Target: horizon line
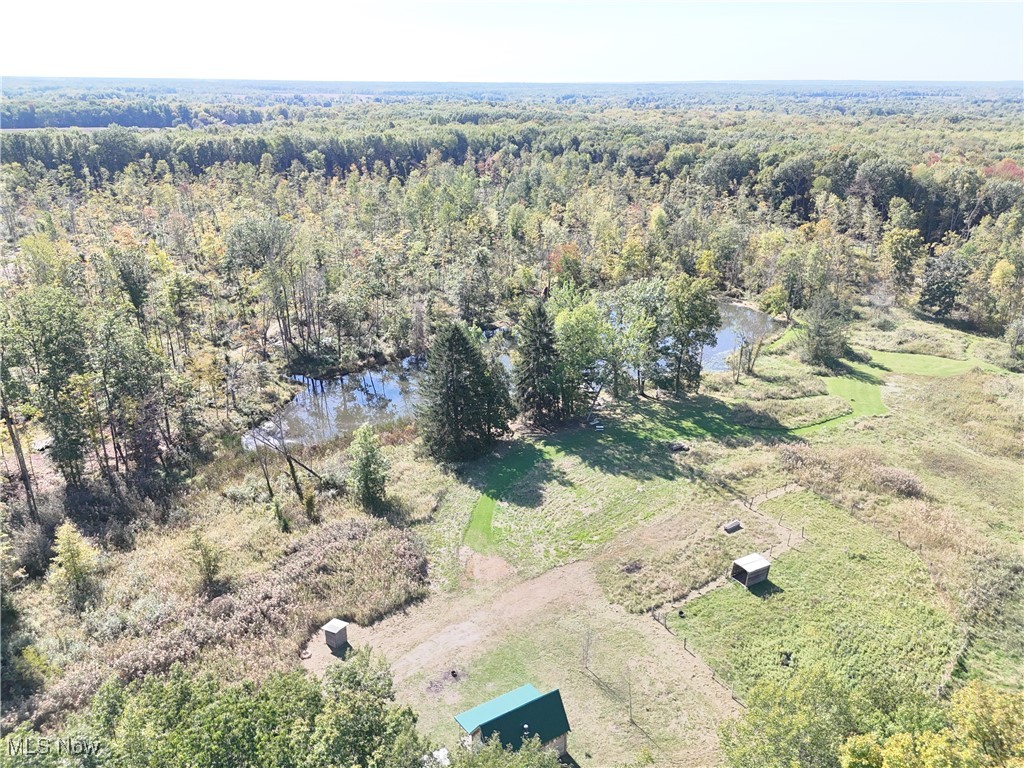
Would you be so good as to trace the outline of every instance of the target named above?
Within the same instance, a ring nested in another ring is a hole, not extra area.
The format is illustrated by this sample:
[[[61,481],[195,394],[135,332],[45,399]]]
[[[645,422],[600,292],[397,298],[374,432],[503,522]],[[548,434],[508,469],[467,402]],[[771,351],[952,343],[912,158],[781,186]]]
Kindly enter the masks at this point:
[[[138,76],[112,75],[26,75],[2,74],[0,80],[25,80],[79,81],[83,80],[170,81],[203,83],[214,82],[260,83],[289,83],[375,85],[489,85],[498,86],[519,85],[542,86],[601,85],[635,86],[644,85],[744,84],[815,83],[895,84],[958,85],[972,84],[989,85],[1024,85],[1024,78],[983,80],[972,79],[956,80],[945,79],[935,80],[904,78],[882,79],[848,78],[754,79],[633,80],[553,80],[549,81],[485,80],[371,80],[361,79],[345,80],[290,78],[230,77]]]

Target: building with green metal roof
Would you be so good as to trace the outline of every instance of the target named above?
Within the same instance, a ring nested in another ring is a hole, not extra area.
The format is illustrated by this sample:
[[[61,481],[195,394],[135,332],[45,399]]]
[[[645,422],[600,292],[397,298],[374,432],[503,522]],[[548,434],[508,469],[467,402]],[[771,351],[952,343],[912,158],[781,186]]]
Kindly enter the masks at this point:
[[[527,684],[455,716],[456,721],[469,736],[473,745],[478,745],[493,739],[499,739],[503,746],[517,751],[526,739],[537,737],[545,747],[553,748],[561,758],[567,751],[567,736],[570,728],[559,690],[555,690],[542,694],[534,686]]]

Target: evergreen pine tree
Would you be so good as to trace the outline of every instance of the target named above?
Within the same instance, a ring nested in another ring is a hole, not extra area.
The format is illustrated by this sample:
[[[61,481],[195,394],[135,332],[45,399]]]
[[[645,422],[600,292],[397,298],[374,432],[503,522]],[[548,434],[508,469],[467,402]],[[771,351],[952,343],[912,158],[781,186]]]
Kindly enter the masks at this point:
[[[371,510],[379,506],[385,498],[388,479],[388,463],[381,450],[379,441],[371,425],[365,423],[355,431],[353,441],[349,448],[350,468],[348,479],[349,491],[357,502],[366,510]]]
[[[827,364],[841,357],[845,352],[847,343],[845,327],[842,315],[842,308],[834,298],[827,294],[816,296],[807,312],[803,332],[803,356],[807,362]]]
[[[421,388],[421,400],[417,411],[420,429],[427,451],[437,460],[451,460],[465,458],[493,443],[496,438],[507,431],[512,412],[507,381],[498,362],[488,364],[478,342],[471,337],[469,329],[464,324],[447,324],[438,331],[428,358],[427,370]]]
[[[527,310],[520,328],[518,344],[519,359],[514,371],[514,383],[518,408],[526,419],[536,424],[547,424],[561,417],[562,413],[559,379],[560,362],[556,344],[553,322],[548,315],[542,301],[538,301]]]

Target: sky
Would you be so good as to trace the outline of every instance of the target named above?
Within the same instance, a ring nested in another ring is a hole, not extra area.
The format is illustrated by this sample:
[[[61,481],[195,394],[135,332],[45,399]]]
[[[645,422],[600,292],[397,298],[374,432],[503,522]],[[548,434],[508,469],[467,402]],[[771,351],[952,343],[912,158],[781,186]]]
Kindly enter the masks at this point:
[[[725,80],[1021,80],[1024,76],[1024,0],[1005,2],[596,2],[502,2],[487,0],[448,2],[348,2],[344,0],[241,3],[236,0],[173,0],[169,2],[106,0],[14,0],[0,10],[0,73],[7,76],[149,77],[356,81],[564,82],[649,82]]]

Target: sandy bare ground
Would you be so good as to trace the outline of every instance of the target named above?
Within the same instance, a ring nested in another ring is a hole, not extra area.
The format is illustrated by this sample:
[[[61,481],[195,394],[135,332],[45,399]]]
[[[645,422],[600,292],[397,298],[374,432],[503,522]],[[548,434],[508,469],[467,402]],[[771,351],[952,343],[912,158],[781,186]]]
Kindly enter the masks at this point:
[[[645,745],[673,762],[694,759],[704,766],[716,763],[718,757],[717,724],[738,714],[740,707],[706,664],[651,616],[631,614],[607,601],[595,578],[592,563],[583,561],[556,568],[530,580],[518,579],[506,563],[504,567],[488,557],[484,566],[474,565],[470,557],[466,574],[481,574],[457,595],[437,594],[370,627],[349,626],[349,641],[354,647],[369,646],[390,662],[400,698],[421,712],[423,721],[443,722],[456,712],[459,679],[452,680],[452,671],[461,676],[478,659],[512,637],[565,631],[565,627],[611,627],[634,638],[636,655],[628,661],[636,676],[635,687],[665,703],[667,709],[638,714],[636,727],[625,721],[624,707],[610,688],[621,688],[621,681],[599,668],[585,669],[576,654],[564,659],[564,675],[559,683],[576,734],[577,744],[586,743],[603,759],[627,760]],[[317,632],[306,647],[311,656],[301,662],[306,669],[319,675],[335,660]],[[606,651],[620,661],[618,648]],[[435,717],[428,709],[440,710]]]
[[[353,647],[368,646],[389,659],[396,683],[433,667],[455,669],[466,666],[471,658],[484,652],[511,631],[524,624],[531,616],[602,597],[589,563],[581,562],[555,569],[531,580],[516,580],[507,564],[502,567],[492,562],[501,558],[489,557],[484,564],[475,564],[472,557],[466,567],[470,573],[483,573],[493,578],[477,579],[460,595],[437,594],[426,600],[369,627],[349,626],[348,638]],[[309,643],[310,658],[303,660],[303,666],[318,675],[335,659],[318,634]]]

